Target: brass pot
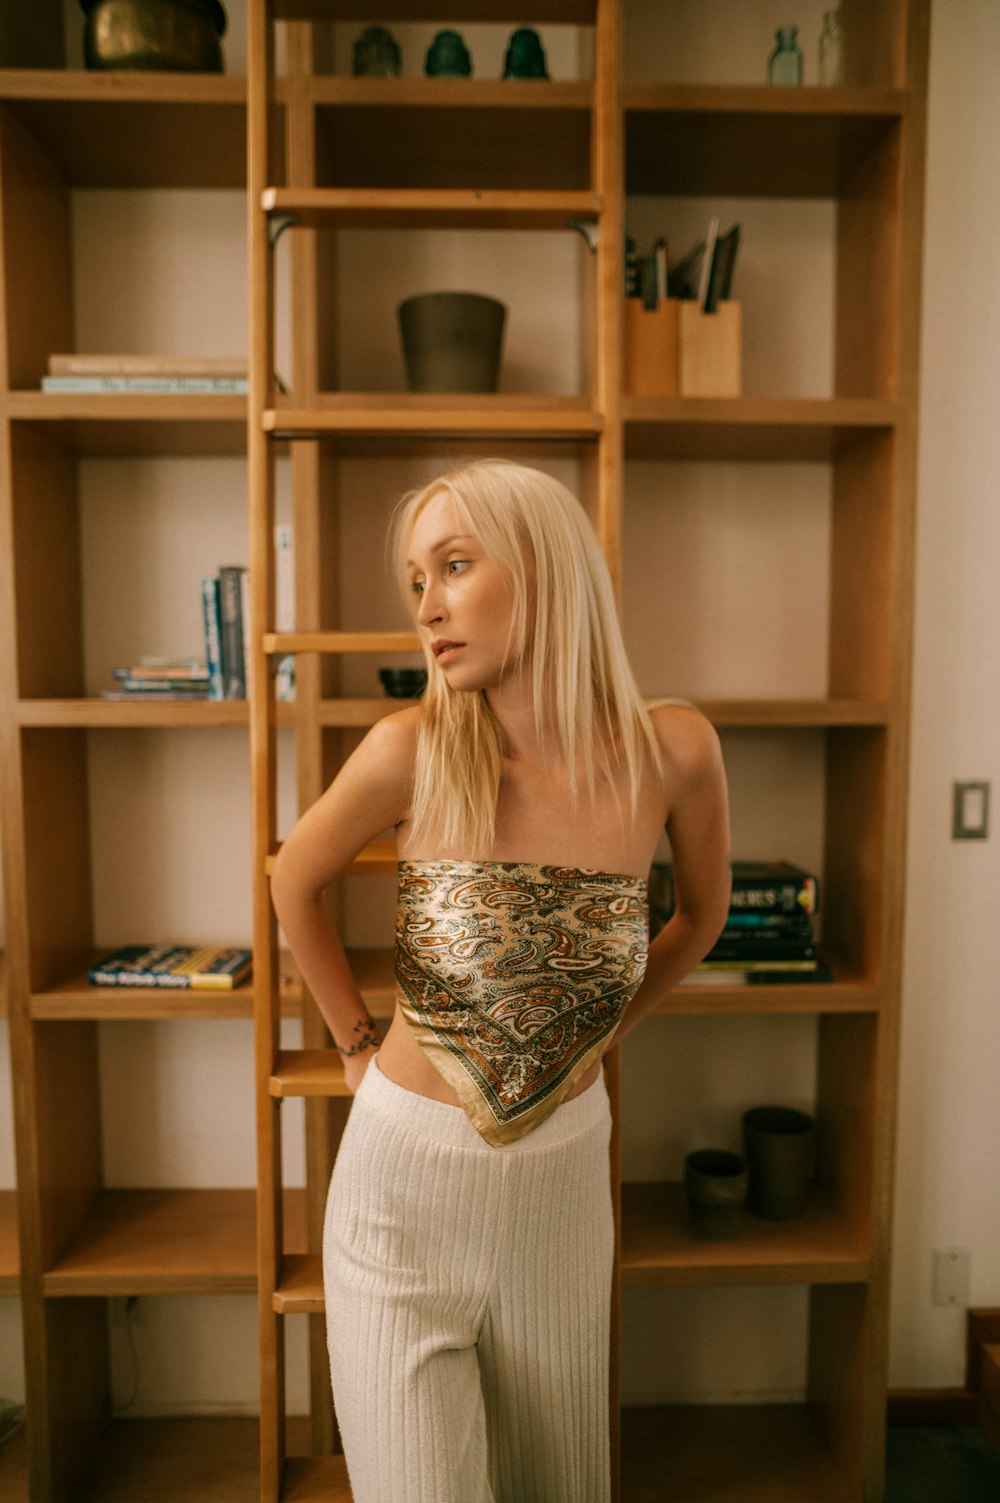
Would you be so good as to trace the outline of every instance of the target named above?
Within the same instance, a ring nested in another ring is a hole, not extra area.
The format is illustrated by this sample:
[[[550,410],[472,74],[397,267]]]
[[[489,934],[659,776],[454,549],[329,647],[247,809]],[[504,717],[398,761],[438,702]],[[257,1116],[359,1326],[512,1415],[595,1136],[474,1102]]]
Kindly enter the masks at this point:
[[[226,30],[227,18],[220,0],[79,0],[85,15],[84,50],[87,69],[102,69],[223,72],[223,57],[220,39]]]

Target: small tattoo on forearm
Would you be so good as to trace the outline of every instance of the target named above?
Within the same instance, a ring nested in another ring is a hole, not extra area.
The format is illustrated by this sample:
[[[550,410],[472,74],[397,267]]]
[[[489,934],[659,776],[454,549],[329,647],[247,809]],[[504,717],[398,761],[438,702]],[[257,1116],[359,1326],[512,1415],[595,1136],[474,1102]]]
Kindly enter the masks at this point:
[[[334,1046],[341,1055],[347,1057],[353,1056],[372,1046],[378,1047],[381,1041],[379,1033],[373,1020],[369,1018],[360,1021],[355,1024],[352,1031],[362,1035],[351,1047],[345,1049],[334,1042]]]

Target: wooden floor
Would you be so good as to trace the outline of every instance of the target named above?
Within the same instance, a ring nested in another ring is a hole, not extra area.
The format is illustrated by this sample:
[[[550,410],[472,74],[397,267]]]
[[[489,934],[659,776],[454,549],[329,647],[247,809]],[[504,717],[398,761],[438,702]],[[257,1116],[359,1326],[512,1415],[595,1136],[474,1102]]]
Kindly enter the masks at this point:
[[[801,1408],[701,1408],[628,1410],[623,1413],[622,1440],[623,1456],[622,1503],[777,1503],[848,1503],[808,1416]],[[257,1420],[193,1418],[189,1419],[119,1420],[112,1425],[89,1484],[78,1492],[81,1503],[257,1503]],[[5,1503],[29,1503],[23,1432],[0,1449],[0,1498]],[[289,1447],[306,1451],[305,1425],[290,1422]],[[308,1487],[300,1496],[311,1497],[314,1489]]]

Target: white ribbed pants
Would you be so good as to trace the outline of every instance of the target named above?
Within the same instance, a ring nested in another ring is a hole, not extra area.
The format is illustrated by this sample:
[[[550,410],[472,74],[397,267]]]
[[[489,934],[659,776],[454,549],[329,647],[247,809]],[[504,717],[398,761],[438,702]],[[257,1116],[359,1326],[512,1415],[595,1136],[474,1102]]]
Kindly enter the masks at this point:
[[[603,1077],[514,1144],[494,1149],[480,1137],[461,1108],[425,1098],[388,1080],[373,1058],[355,1095],[335,1165],[326,1206],[323,1251],[327,1328],[334,1398],[355,1503],[607,1503],[610,1497],[608,1371],[613,1222],[609,1177],[610,1106]]]

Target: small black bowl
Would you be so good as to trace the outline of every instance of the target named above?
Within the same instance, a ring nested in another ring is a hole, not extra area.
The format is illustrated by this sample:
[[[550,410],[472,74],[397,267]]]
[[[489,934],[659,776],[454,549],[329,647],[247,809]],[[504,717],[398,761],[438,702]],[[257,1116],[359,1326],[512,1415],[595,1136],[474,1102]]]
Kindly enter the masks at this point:
[[[391,667],[379,669],[379,677],[387,695],[396,698],[419,698],[427,684],[427,670],[423,668],[401,667]]]

